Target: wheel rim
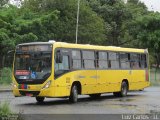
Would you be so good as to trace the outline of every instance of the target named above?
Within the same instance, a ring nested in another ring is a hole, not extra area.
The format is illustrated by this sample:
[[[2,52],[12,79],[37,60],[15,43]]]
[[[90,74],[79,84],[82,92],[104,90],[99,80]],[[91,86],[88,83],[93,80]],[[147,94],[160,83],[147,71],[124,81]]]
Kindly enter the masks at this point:
[[[73,90],[73,98],[76,103],[78,96],[77,87],[75,86]]]
[[[122,94],[125,95],[127,94],[127,85],[125,83],[122,88]]]

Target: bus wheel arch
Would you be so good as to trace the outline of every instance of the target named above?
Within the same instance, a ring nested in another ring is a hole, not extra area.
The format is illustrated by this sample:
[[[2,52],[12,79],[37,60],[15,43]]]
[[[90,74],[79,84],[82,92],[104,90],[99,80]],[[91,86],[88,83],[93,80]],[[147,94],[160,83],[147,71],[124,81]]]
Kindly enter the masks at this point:
[[[121,89],[119,93],[120,95],[118,96],[123,97],[127,96],[128,91],[129,89],[129,85],[128,80],[123,80],[121,84]]]
[[[79,81],[76,81],[72,83],[72,86],[70,92],[69,101],[72,103],[76,103],[78,100],[78,94],[81,94],[81,85]]]
[[[114,94],[113,92],[114,96],[119,97],[123,97],[127,96],[127,93],[129,89],[129,83],[127,79],[123,79],[125,80],[122,80],[120,90],[119,92],[114,92]]]
[[[38,97],[37,95],[36,100],[38,103],[43,103],[45,98],[46,97]]]
[[[128,91],[129,89],[129,83],[127,79],[123,79],[122,81],[123,82],[121,83],[126,82],[126,83],[128,87]]]
[[[81,94],[82,90],[82,87],[80,82],[78,81],[74,81],[72,84],[72,88],[71,86],[72,89],[73,85],[76,85],[78,90],[78,94]]]

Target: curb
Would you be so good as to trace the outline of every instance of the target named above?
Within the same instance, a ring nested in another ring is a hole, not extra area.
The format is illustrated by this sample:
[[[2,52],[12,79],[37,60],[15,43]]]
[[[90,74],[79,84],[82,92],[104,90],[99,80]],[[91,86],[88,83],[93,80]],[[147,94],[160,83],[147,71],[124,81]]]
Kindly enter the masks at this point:
[[[0,89],[0,93],[3,92],[11,92],[13,90],[9,89]]]

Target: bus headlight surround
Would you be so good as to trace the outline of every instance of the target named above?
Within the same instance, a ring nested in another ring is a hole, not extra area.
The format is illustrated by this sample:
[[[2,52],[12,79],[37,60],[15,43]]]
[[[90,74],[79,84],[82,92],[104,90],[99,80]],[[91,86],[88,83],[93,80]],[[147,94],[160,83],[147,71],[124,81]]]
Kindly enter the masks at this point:
[[[11,86],[16,89],[17,87],[18,86],[14,83],[11,83]]]
[[[51,80],[47,82],[42,89],[44,89],[49,88],[51,84]]]

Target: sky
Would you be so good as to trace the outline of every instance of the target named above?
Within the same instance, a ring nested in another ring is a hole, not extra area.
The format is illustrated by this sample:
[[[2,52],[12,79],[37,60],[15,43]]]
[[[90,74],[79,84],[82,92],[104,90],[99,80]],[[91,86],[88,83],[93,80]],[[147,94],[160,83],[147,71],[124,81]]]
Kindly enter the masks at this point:
[[[156,11],[155,12],[157,11],[160,12],[160,0],[139,0],[141,1],[145,3],[145,4],[148,8],[148,10],[152,11]]]

